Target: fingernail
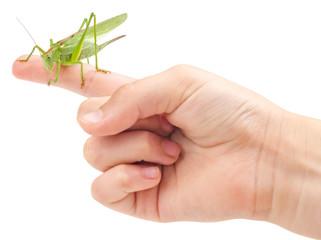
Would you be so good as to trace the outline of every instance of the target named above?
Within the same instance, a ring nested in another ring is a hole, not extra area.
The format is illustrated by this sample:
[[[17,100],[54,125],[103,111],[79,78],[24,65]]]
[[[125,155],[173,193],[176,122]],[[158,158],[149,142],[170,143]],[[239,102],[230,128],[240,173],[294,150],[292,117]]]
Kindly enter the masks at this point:
[[[81,117],[82,121],[93,124],[97,123],[101,121],[103,117],[103,115],[102,111],[98,109],[98,110],[91,112],[90,112],[86,114]]]
[[[159,175],[159,168],[156,166],[145,166],[147,167],[142,167],[142,176],[145,178],[150,179],[154,179],[158,177]]]
[[[166,139],[163,139],[162,144],[164,150],[166,154],[170,155],[171,156],[177,156],[179,153],[180,149],[178,145],[174,142],[170,141]]]

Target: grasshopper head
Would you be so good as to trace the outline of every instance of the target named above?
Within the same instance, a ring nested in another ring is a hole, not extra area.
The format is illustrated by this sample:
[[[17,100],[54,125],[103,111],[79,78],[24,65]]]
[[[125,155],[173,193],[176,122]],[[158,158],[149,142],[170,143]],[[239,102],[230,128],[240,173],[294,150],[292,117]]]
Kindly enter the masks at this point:
[[[41,56],[43,64],[44,64],[45,69],[48,69],[46,70],[51,71],[53,67],[54,62],[50,54],[46,55],[43,55]]]

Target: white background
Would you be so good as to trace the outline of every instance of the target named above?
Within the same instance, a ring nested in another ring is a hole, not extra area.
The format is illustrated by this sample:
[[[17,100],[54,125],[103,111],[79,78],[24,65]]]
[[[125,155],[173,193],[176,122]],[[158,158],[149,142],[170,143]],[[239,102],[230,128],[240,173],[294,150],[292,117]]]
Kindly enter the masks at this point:
[[[58,88],[17,80],[11,75],[11,65],[16,57],[30,52],[34,44],[15,18],[19,16],[39,45],[45,49],[49,47],[49,39],[59,40],[77,30],[84,17],[88,17],[92,11],[96,13],[98,22],[127,11],[129,16],[126,22],[112,33],[111,38],[120,34],[128,34],[125,38],[103,50],[99,57],[101,67],[133,77],[139,78],[159,72],[179,63],[188,63],[215,73],[256,91],[287,110],[321,119],[321,86],[321,1],[302,0],[236,1],[166,1],[123,1],[119,0],[103,1],[59,1],[21,1],[13,0],[1,5],[1,36],[0,125],[0,239],[42,239],[199,239],[306,239],[269,223],[239,220],[216,223],[177,223],[163,224],[144,221],[114,212],[100,205],[91,198],[90,191],[91,182],[99,173],[88,165],[82,155],[82,147],[87,136],[77,124],[76,115],[78,106],[85,98]]]

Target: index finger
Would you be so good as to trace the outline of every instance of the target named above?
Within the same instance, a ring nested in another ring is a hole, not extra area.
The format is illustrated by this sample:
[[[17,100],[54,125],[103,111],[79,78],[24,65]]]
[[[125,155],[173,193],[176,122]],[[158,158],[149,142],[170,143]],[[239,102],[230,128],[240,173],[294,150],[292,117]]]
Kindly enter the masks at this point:
[[[81,75],[80,64],[69,66],[61,66],[59,76],[57,83],[51,84],[54,86],[61,87],[87,97],[95,97],[111,95],[119,86],[134,81],[134,79],[113,72],[109,73],[97,72],[94,66],[83,63],[83,71],[85,83],[85,87],[81,88]],[[12,70],[13,75],[17,78],[34,82],[39,83],[47,84],[50,79],[54,79],[55,71],[55,67],[49,74],[45,70],[40,56],[34,56],[33,54],[27,62],[22,62],[16,61],[13,63]],[[26,59],[27,55],[17,58],[20,59]]]

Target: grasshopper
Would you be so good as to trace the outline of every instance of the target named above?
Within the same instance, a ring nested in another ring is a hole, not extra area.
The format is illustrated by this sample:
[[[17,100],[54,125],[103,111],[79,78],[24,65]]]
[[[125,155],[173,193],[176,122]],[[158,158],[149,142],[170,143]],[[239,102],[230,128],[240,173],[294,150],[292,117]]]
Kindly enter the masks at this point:
[[[55,80],[48,80],[48,86],[52,83],[57,82],[61,66],[69,66],[77,64],[81,64],[81,88],[85,87],[85,82],[83,74],[83,64],[80,60],[87,58],[87,62],[89,63],[88,57],[95,55],[95,65],[97,71],[107,73],[108,71],[98,68],[97,59],[97,53],[111,43],[124,37],[126,35],[122,35],[99,45],[97,45],[97,36],[99,37],[109,32],[124,22],[127,18],[127,14],[125,13],[96,24],[96,15],[92,12],[88,20],[84,19],[78,31],[71,35],[55,43],[50,38],[50,47],[48,51],[45,51],[37,45],[34,46],[31,52],[26,59],[18,60],[20,62],[27,62],[37,47],[40,52],[44,68],[48,73],[53,69],[54,63],[56,64]],[[94,25],[90,27],[89,26],[93,18]],[[83,28],[86,23],[85,30]]]

